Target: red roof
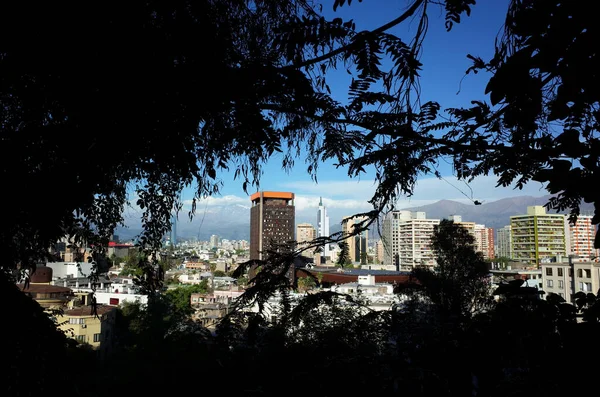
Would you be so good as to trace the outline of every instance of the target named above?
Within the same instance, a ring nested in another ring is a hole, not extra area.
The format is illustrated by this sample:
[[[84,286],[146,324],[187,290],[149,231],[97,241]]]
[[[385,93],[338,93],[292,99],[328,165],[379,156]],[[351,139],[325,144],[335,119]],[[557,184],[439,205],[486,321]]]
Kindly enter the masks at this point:
[[[111,242],[108,243],[108,247],[123,248],[129,248],[134,246],[130,244],[122,244],[111,241]]]

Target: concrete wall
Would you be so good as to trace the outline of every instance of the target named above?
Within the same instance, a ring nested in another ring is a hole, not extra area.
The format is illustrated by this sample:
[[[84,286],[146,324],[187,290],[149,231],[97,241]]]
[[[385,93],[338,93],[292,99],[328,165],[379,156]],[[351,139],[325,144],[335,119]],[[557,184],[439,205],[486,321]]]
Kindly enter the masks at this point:
[[[53,269],[53,279],[61,278],[74,277],[86,277],[90,275],[92,270],[92,264],[85,262],[49,262],[45,265]]]

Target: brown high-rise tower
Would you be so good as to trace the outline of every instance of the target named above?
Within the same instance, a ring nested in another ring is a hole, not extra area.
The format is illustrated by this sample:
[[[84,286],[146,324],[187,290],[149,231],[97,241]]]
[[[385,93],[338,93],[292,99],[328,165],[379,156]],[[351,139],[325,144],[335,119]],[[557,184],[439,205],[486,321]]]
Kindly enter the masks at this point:
[[[275,192],[266,191],[254,193],[251,197],[252,204],[250,220],[250,260],[257,260],[265,259],[265,255],[267,250],[279,244],[283,244],[294,240],[295,216],[294,193],[288,192]]]

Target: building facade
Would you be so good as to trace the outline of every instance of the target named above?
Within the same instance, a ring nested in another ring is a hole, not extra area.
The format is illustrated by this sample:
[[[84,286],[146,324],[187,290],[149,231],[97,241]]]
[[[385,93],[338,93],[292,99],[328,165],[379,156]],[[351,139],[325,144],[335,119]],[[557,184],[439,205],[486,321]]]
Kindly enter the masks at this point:
[[[578,292],[591,293],[596,294],[600,288],[600,263],[596,262],[584,261],[580,262],[576,260],[573,263],[573,270],[569,263],[564,261],[541,263],[543,288],[546,293],[545,298],[550,293],[555,293],[565,299],[568,303],[572,303],[572,295]],[[575,279],[571,279],[574,273]]]
[[[495,258],[494,247],[494,230],[491,228],[485,227],[485,225],[480,224],[476,224],[474,232],[475,232],[475,237],[476,251],[482,253],[485,259],[491,259]]]
[[[570,252],[569,253],[576,256],[577,260],[584,261],[591,261],[599,256],[599,250],[594,248],[594,241],[596,234],[596,229],[592,222],[592,216],[588,215],[579,215],[575,224],[568,224],[568,236]]]
[[[458,215],[450,215],[447,219],[452,221],[456,224],[460,225],[468,231],[474,237],[476,237],[475,233],[475,229],[476,225],[475,222],[467,222],[462,220],[462,216]]]
[[[281,245],[294,241],[294,236],[295,216],[294,193],[286,192],[276,192],[267,191],[254,193],[251,197],[252,205],[250,213],[250,260],[262,260],[266,258],[267,250],[273,249],[277,250]]]
[[[217,248],[219,245],[219,236],[217,235],[211,235],[209,243],[211,249],[212,248]]]
[[[109,353],[112,348],[115,334],[114,328],[116,319],[116,307],[112,306],[102,306],[98,305],[95,310],[90,306],[84,306],[76,307],[65,310],[62,314],[57,316],[58,328],[66,332],[67,335],[83,344],[89,344],[95,349],[102,349],[104,353]]]
[[[301,223],[296,226],[296,240],[299,245],[313,241],[316,237],[316,230],[312,224],[308,223]]]
[[[385,216],[383,229],[384,239],[384,265],[395,265],[398,270],[410,270],[416,266],[436,266],[435,256],[431,248],[431,238],[433,234],[435,226],[439,225],[440,219],[426,219],[426,212],[392,211]]]
[[[510,219],[513,259],[527,263],[532,267],[539,267],[541,262],[557,256],[566,256],[565,216],[561,214],[547,214],[543,206],[530,206],[527,210],[527,214],[523,215],[511,216]]]
[[[366,220],[366,217],[353,218],[348,216],[343,218],[342,225],[342,231],[344,236],[348,235],[343,241],[347,243],[349,248],[349,254],[350,260],[354,263],[359,263],[366,264],[368,245],[368,230],[361,231],[359,234],[352,236],[350,234],[354,232],[354,225]]]
[[[329,232],[329,218],[326,208],[323,204],[321,197],[320,200],[317,215],[317,237],[329,237],[330,233]],[[323,248],[322,256],[326,259],[331,259],[330,244],[325,244]]]
[[[384,261],[384,245],[382,240],[380,239],[375,242],[375,254],[376,262],[379,263],[383,263]]]
[[[511,226],[507,225],[502,228],[497,229],[497,242],[496,240],[497,251],[496,253],[498,258],[512,258],[512,249]]]

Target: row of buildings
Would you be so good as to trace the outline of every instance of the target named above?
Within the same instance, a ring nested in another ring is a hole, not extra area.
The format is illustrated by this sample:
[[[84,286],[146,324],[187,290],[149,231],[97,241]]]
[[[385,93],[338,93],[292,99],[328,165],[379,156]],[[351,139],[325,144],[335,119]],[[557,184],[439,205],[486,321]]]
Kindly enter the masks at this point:
[[[435,227],[440,224],[440,219],[428,219],[425,212],[399,211],[388,212],[383,223],[383,234],[381,242],[382,247],[377,248],[383,250],[384,265],[392,266],[402,270],[410,270],[416,266],[435,266],[435,255],[431,247],[431,240]],[[494,245],[494,230],[483,225],[464,221],[460,215],[452,215],[448,218],[467,229],[475,238],[475,249],[483,254],[484,258],[491,259],[495,258]]]
[[[330,238],[330,223],[326,208],[321,198],[318,206],[316,227],[309,223],[300,223],[295,228],[295,218],[294,193],[288,192],[279,192],[265,191],[256,193],[251,196],[252,205],[250,215],[250,259],[263,259],[264,253],[271,247],[295,241],[300,248],[317,238]],[[345,217],[342,222],[342,236],[348,236],[341,241],[348,244],[349,257],[352,264],[365,263],[368,247],[368,230],[364,230],[353,236],[354,228],[366,218]],[[339,252],[334,244],[324,243],[315,254],[314,246],[306,256],[314,257],[316,265],[335,262]]]
[[[498,256],[510,258],[517,261],[524,262],[534,267],[546,262],[553,261],[555,257],[560,256],[564,257],[571,256],[582,261],[592,261],[598,258],[600,252],[593,247],[597,229],[592,223],[592,215],[580,215],[574,225],[570,223],[567,216],[560,214],[548,214],[542,206],[528,207],[527,214],[510,217],[510,224],[497,231],[498,251]]]

